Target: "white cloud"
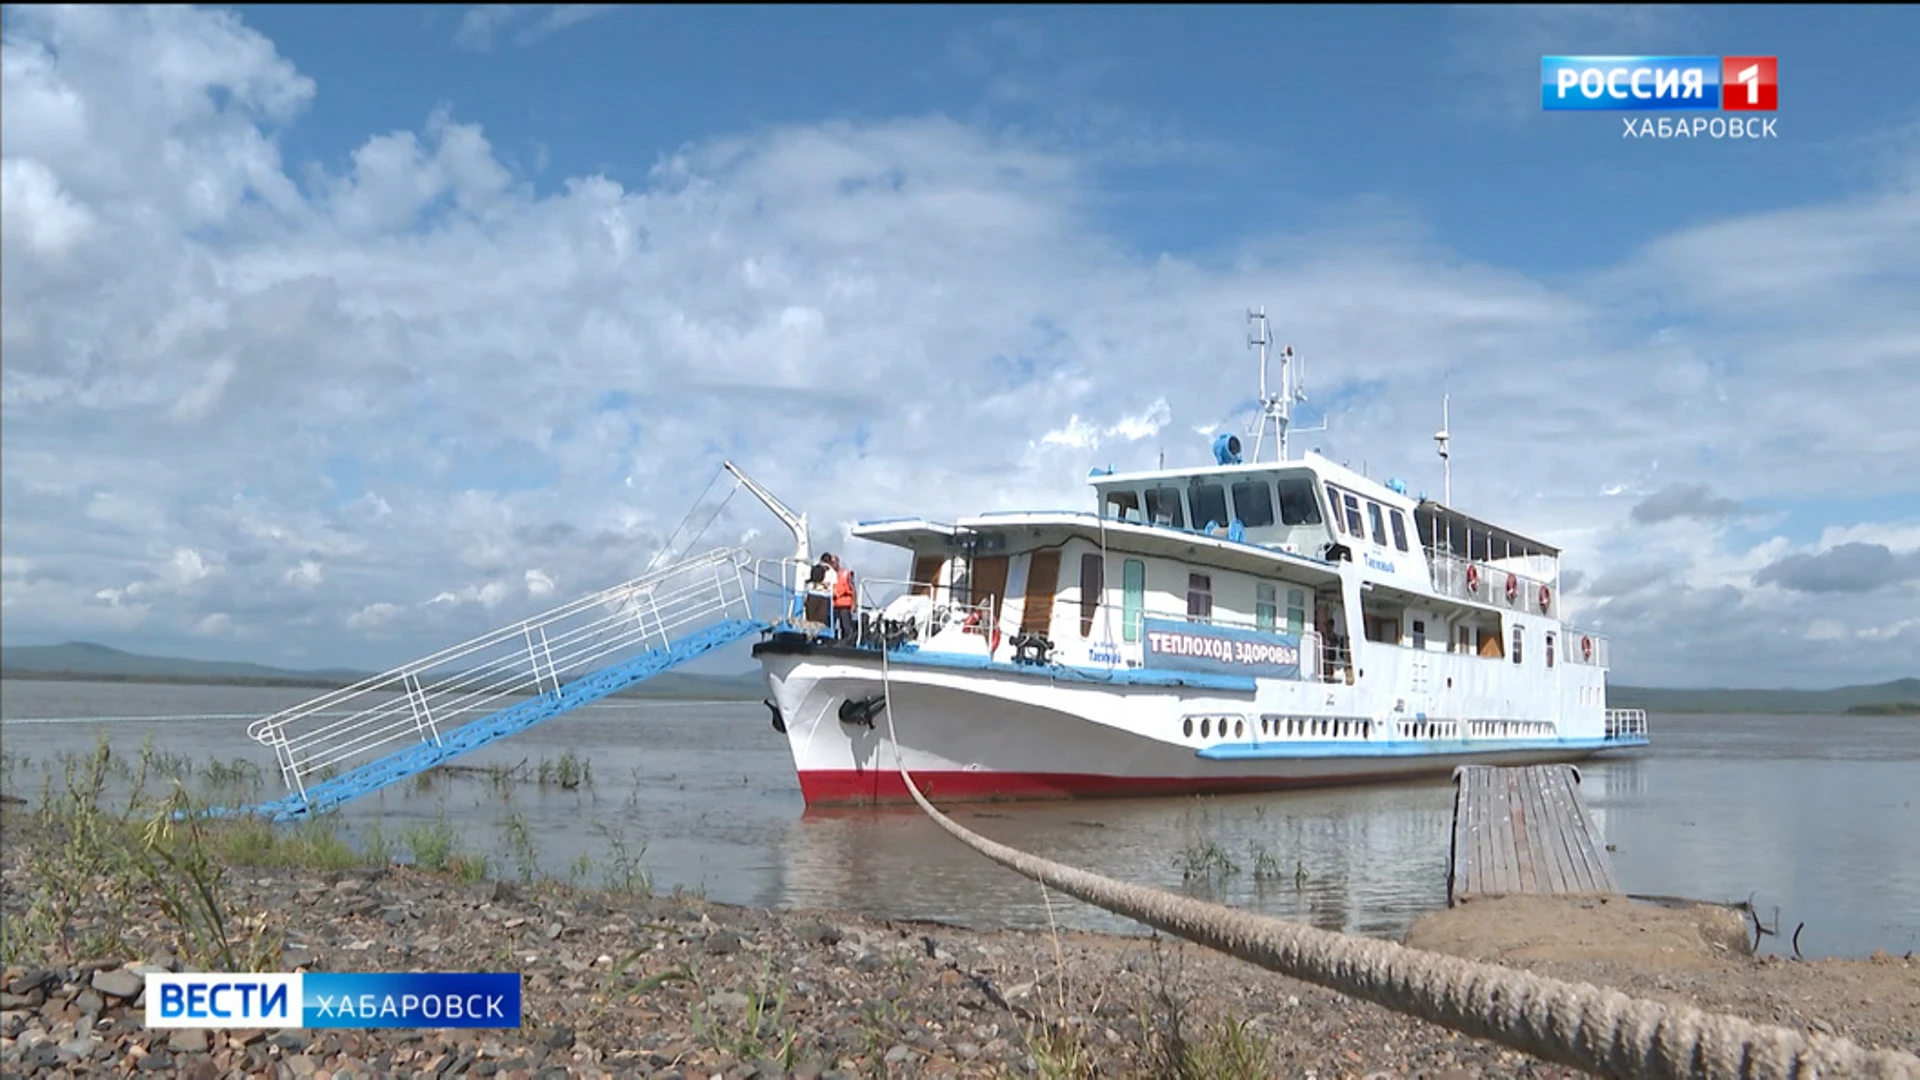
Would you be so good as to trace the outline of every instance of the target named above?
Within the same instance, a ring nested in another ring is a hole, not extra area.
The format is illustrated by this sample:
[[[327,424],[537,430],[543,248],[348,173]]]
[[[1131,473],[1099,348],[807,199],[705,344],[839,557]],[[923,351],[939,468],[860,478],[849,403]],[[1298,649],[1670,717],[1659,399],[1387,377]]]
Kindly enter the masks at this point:
[[[1905,187],[1679,231],[1605,270],[1550,283],[1444,251],[1417,227],[1263,236],[1220,263],[1136,255],[1095,224],[1099,155],[935,116],[793,125],[693,142],[631,189],[602,176],[575,177],[540,195],[500,159],[478,125],[436,111],[411,131],[372,131],[339,169],[292,180],[277,141],[318,89],[236,16],[196,9],[26,7],[8,10],[0,276],[7,634],[45,638],[135,630],[157,641],[209,624],[264,649],[305,625],[314,662],[388,666],[637,573],[666,541],[727,456],[752,472],[873,577],[901,576],[897,553],[845,540],[844,523],[910,512],[941,518],[988,508],[1088,505],[1086,466],[1203,463],[1214,431],[1235,429],[1255,385],[1244,342],[1246,306],[1266,304],[1278,337],[1311,354],[1314,402],[1335,412],[1313,446],[1437,493],[1431,436],[1442,390],[1452,392],[1455,503],[1565,546],[1585,582],[1652,583],[1614,596],[1569,589],[1568,602],[1614,637],[1618,682],[1839,680],[1912,672],[1911,632],[1807,642],[1808,614],[1752,575],[1802,548],[1686,516],[1641,530],[1627,514],[1653,492],[1707,487],[1718,500],[1888,497],[1920,493],[1920,318],[1900,284],[1920,257],[1920,219]],[[738,536],[777,553],[785,533],[742,496],[716,515],[700,543]],[[1835,527],[1810,553],[1851,541],[1914,550],[1912,509]],[[579,15],[518,11],[468,15],[495,41]],[[1896,627],[1911,593],[1863,594],[1847,626]],[[1723,252],[1792,252],[1816,273],[1749,257],[1703,275],[1703,258]],[[1436,357],[1472,357],[1474,378],[1449,381]],[[719,485],[674,542],[683,546],[719,503]],[[1011,382],[994,357],[1023,357],[1031,372]],[[1640,307],[1648,294],[1672,297],[1656,322]]]
[[[499,4],[471,6],[464,12],[455,33],[455,43],[463,48],[485,52],[495,46],[497,36],[513,27],[513,43],[527,46],[559,31],[616,10],[619,5],[601,4]]]
[[[286,583],[305,589],[310,589],[319,585],[325,580],[325,574],[321,563],[317,560],[307,559],[285,572],[283,579]]]
[[[400,606],[389,602],[378,602],[366,606],[351,614],[346,621],[346,625],[349,629],[361,631],[378,629],[390,622],[403,611]]]

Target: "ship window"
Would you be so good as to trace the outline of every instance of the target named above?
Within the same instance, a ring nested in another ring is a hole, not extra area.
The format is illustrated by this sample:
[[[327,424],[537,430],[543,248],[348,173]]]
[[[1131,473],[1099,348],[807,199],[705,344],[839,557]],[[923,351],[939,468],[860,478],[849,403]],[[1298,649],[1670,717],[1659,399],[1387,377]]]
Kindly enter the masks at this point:
[[[1522,652],[1523,634],[1521,626],[1514,626],[1512,633],[1512,657],[1514,664],[1518,665],[1522,663]]]
[[[1413,647],[1417,649],[1425,649],[1426,641],[1425,622],[1421,620],[1412,620],[1411,627],[1413,642]]]
[[[1377,503],[1368,501],[1367,508],[1372,527],[1373,542],[1382,547],[1386,547],[1388,543],[1381,507]]]
[[[1405,553],[1409,550],[1402,512],[1396,508],[1389,511],[1395,548]]]
[[[1553,633],[1549,632],[1545,634],[1544,649],[1544,653],[1546,665],[1551,670],[1555,665],[1554,646],[1555,642]]]
[[[1139,523],[1143,521],[1139,494],[1130,490],[1107,492],[1105,518],[1126,522]]]
[[[1256,601],[1255,608],[1257,629],[1264,631],[1272,631],[1276,628],[1277,616],[1276,589],[1273,585],[1259,582],[1256,586]]]
[[[1272,525],[1274,518],[1271,489],[1265,480],[1249,480],[1233,484],[1231,491],[1234,515],[1248,528]]]
[[[1203,621],[1212,619],[1212,602],[1210,574],[1190,573],[1187,597],[1187,613],[1190,621]]]
[[[1203,481],[1195,481],[1189,485],[1188,493],[1192,520],[1196,529],[1203,529],[1215,526],[1225,527],[1229,520],[1226,504],[1225,490],[1220,484]]]
[[[1287,624],[1287,633],[1297,635],[1303,633],[1306,616],[1305,605],[1305,591],[1300,589],[1293,589],[1288,591]]]
[[[1184,528],[1184,522],[1180,492],[1174,487],[1149,488],[1145,493],[1145,504],[1149,523],[1177,528]]]
[[[1329,483],[1324,486],[1329,500],[1329,506],[1332,512],[1334,529],[1335,533],[1343,531],[1342,498],[1338,489]]]
[[[1083,638],[1091,636],[1093,626],[1104,588],[1104,557],[1098,553],[1087,553],[1082,556],[1080,580],[1080,633]]]
[[[1352,494],[1343,492],[1342,496],[1346,514],[1347,532],[1358,539],[1364,539],[1366,535],[1357,497]]]
[[[1144,603],[1144,565],[1141,560],[1129,559],[1123,563],[1123,638],[1125,642],[1132,643],[1139,641]]]
[[[1323,521],[1309,481],[1297,478],[1283,479],[1276,482],[1282,524],[1290,526],[1297,525],[1317,525]]]

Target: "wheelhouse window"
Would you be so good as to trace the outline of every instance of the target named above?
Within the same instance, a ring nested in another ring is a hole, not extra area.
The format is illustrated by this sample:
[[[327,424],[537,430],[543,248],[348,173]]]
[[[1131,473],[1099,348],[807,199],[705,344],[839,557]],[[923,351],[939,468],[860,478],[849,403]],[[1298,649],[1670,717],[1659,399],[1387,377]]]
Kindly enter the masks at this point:
[[[1288,592],[1287,621],[1287,633],[1298,635],[1304,631],[1306,616],[1306,606],[1305,591],[1301,589],[1292,589]]]
[[[1369,518],[1371,522],[1373,542],[1382,547],[1389,545],[1381,507],[1377,503],[1369,501],[1367,507]]]
[[[1342,505],[1342,494],[1336,487],[1329,483],[1324,486],[1329,500],[1328,504],[1333,516],[1333,524],[1336,532],[1347,531],[1344,527]]]
[[[1255,609],[1257,629],[1270,632],[1276,629],[1277,617],[1276,587],[1266,583],[1257,583],[1256,588],[1256,598]]]
[[[1394,545],[1401,552],[1409,551],[1404,519],[1402,512],[1396,508],[1389,511]]]
[[[1190,621],[1199,621],[1210,620],[1212,616],[1212,599],[1210,574],[1190,573],[1187,595],[1187,613]]]
[[[1238,518],[1245,527],[1253,528],[1271,525],[1275,519],[1270,485],[1264,480],[1247,480],[1233,484],[1231,490],[1234,516]]]
[[[1298,478],[1283,478],[1275,482],[1280,506],[1280,520],[1283,525],[1317,525],[1323,521],[1309,481]]]
[[[1167,486],[1147,489],[1145,493],[1146,510],[1149,523],[1176,528],[1185,528],[1182,506],[1181,495],[1177,488]]]
[[[1123,563],[1123,640],[1129,644],[1139,641],[1144,605],[1145,572],[1143,560],[1129,559]]]
[[[1082,556],[1080,579],[1080,633],[1083,638],[1091,636],[1093,626],[1102,598],[1104,586],[1104,556],[1098,553],[1087,553]]]
[[[1107,492],[1105,503],[1105,517],[1111,520],[1136,523],[1143,522],[1139,494],[1131,490]]]
[[[1195,528],[1204,528],[1216,525],[1224,528],[1229,521],[1226,503],[1225,489],[1219,484],[1205,481],[1195,481],[1189,485],[1188,496]]]

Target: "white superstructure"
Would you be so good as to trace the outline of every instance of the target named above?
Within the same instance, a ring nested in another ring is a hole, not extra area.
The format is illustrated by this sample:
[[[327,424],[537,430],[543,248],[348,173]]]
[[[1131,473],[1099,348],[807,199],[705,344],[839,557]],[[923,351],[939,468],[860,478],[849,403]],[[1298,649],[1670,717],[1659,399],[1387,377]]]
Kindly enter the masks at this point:
[[[1607,641],[1562,621],[1558,550],[1309,453],[1291,460],[1285,449],[1295,388],[1290,347],[1281,356],[1280,392],[1268,394],[1265,316],[1255,312],[1263,366],[1257,449],[1273,426],[1274,460],[1242,460],[1237,436],[1216,437],[1214,465],[1130,473],[1094,472],[1092,511],[996,511],[945,523],[909,518],[862,523],[853,534],[909,553],[906,580],[861,583],[861,631],[851,640],[830,640],[808,622],[785,623],[754,649],[768,676],[775,723],[788,737],[809,804],[905,800],[884,723],[883,675],[889,682],[899,749],[923,790],[942,798],[1021,798],[1246,790],[1444,774],[1460,763],[1514,764],[1577,759],[1602,749],[1646,745],[1644,714],[1606,709]]]

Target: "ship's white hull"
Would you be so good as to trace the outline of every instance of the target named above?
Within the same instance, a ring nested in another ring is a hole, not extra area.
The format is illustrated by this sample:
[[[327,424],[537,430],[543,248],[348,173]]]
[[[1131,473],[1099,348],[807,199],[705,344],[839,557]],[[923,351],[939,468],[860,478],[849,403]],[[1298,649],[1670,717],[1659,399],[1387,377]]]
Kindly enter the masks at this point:
[[[1300,684],[1315,708],[1287,712],[1325,725],[1288,733],[1262,705],[1274,695],[1174,686],[1111,685],[994,665],[975,669],[894,661],[884,670],[878,652],[800,651],[762,654],[774,705],[790,745],[804,799],[811,806],[909,801],[893,747],[923,793],[946,800],[975,800],[1110,797],[1254,791],[1444,776],[1463,763],[1511,765],[1578,760],[1606,747],[1605,740],[1554,735],[1533,738],[1401,737],[1405,731],[1390,719],[1371,719],[1365,701],[1352,687]],[[1436,722],[1425,734],[1456,735],[1467,727]]]

